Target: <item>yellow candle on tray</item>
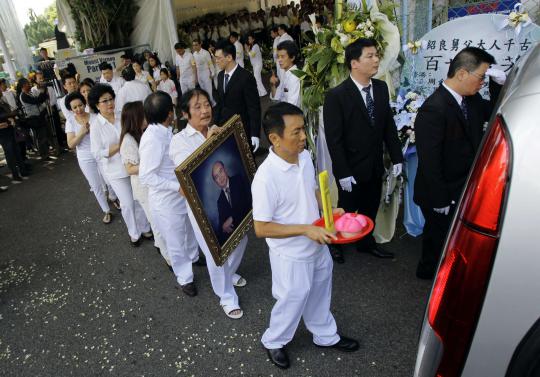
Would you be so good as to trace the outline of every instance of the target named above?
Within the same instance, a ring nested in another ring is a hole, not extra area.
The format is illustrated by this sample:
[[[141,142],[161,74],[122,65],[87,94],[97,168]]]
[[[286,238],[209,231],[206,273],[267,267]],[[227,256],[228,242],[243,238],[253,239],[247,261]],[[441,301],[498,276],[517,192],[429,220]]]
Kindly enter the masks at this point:
[[[325,228],[329,231],[335,233],[334,221],[333,217],[330,193],[328,172],[326,170],[319,173],[319,183],[322,205],[323,203],[323,213],[325,224]]]

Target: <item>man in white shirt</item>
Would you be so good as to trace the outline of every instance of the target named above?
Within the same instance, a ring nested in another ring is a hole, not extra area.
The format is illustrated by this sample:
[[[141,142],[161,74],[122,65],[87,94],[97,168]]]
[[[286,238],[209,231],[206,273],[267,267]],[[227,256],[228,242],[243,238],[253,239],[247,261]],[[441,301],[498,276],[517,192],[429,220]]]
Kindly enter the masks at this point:
[[[202,48],[200,40],[194,40],[192,43],[193,51],[193,55],[196,65],[196,73],[198,81],[200,87],[208,93],[210,97],[212,105],[215,105],[212,92],[213,92],[212,79],[215,74],[215,68],[210,55],[208,51]]]
[[[60,98],[57,102],[64,117],[66,121],[73,116],[73,112],[70,111],[66,108],[65,101],[67,94],[69,94],[78,91],[78,84],[77,80],[75,76],[67,72],[62,75],[61,80],[63,86],[67,93],[64,97]]]
[[[176,66],[177,78],[180,84],[182,94],[195,87],[197,83],[197,72],[195,60],[190,51],[186,51],[187,45],[182,42],[177,42],[174,47],[176,52]]]
[[[197,259],[197,244],[190,224],[187,215],[186,201],[181,194],[181,188],[173,170],[177,167],[169,157],[169,146],[173,135],[171,126],[174,121],[174,109],[171,97],[166,93],[157,91],[147,98],[144,104],[145,116],[149,125],[143,134],[139,148],[140,157],[139,174],[140,183],[148,187],[148,200],[154,223],[164,238],[171,262],[172,267],[178,282],[185,294],[191,297],[198,293],[193,281],[192,263]]]
[[[271,30],[271,38],[273,38],[273,58],[275,65],[275,71],[278,79],[280,80],[283,74],[282,70],[279,65],[277,57],[277,46],[278,46],[280,42],[280,38],[278,30],[278,27],[274,26]]]
[[[278,27],[278,32],[280,39],[279,38],[279,43],[283,42],[284,41],[289,40],[294,42],[293,38],[288,34],[288,26],[285,24],[280,24]]]
[[[120,89],[124,84],[126,82],[122,78],[115,76],[111,63],[103,62],[98,66],[102,73],[102,75],[99,82],[110,85],[114,90],[116,97]]]
[[[243,69],[244,65],[244,52],[243,47],[239,40],[239,36],[237,32],[232,32],[229,37],[229,41],[235,46],[236,52],[236,63],[242,67]]]
[[[122,72],[122,76],[125,81],[124,85],[120,88],[116,96],[115,103],[115,109],[117,112],[121,112],[125,104],[129,102],[134,102],[139,101],[143,102],[152,92],[150,89],[149,85],[145,84],[138,80],[134,80],[136,75],[134,70],[131,66],[127,66]]]
[[[332,261],[326,244],[337,237],[323,227],[310,225],[320,217],[321,199],[315,177],[315,171],[309,152],[305,150],[306,137],[303,114],[299,107],[283,102],[270,106],[263,118],[263,128],[272,145],[269,155],[259,168],[252,183],[254,229],[257,237],[265,237],[268,245],[272,272],[272,292],[276,302],[271,314],[270,323],[261,340],[271,361],[282,369],[289,368],[290,363],[284,347],[291,341],[302,317],[307,328],[313,335],[313,343],[320,347],[329,347],[348,352],[356,351],[359,347],[358,342],[338,334],[336,324],[330,309],[332,286]],[[337,208],[333,213],[344,214],[343,209]]]
[[[271,99],[276,101],[287,102],[300,108],[301,101],[300,96],[300,89],[301,87],[300,80],[292,71],[296,70],[297,66],[294,64],[297,59],[298,53],[298,49],[295,43],[287,40],[278,44],[278,62],[283,72],[282,79],[280,82],[274,75],[270,78],[271,90]],[[279,81],[279,84],[276,88],[276,86]]]
[[[224,20],[223,20],[219,26],[218,30],[220,38],[224,39],[228,37],[230,35],[231,31],[229,27],[229,25],[226,19]]]
[[[181,101],[182,114],[188,119],[187,127],[172,137],[169,151],[169,155],[176,165],[180,165],[201,145],[220,129],[215,125],[209,130],[209,126],[212,121],[212,108],[207,94],[199,89],[195,89],[183,94]],[[236,273],[243,256],[247,243],[246,235],[221,267],[216,265],[191,209],[188,204],[188,215],[194,230],[197,241],[207,260],[207,266],[213,290],[220,299],[220,304],[228,317],[234,319],[242,318],[243,312],[239,305],[238,297],[233,286],[241,287],[246,285],[246,280]]]

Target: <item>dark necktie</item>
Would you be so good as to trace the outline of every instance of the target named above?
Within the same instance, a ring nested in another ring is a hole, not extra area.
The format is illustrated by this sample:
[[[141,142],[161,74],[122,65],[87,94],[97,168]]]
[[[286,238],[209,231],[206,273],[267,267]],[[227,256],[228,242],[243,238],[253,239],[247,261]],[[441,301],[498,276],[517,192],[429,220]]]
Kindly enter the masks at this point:
[[[468,111],[467,106],[465,100],[465,98],[463,98],[460,105],[461,109],[466,120],[468,120]]]
[[[375,120],[374,106],[374,102],[370,92],[371,86],[372,85],[368,85],[368,86],[363,88],[362,91],[364,91],[366,95],[366,106],[370,119],[371,117],[372,124],[374,124]]]
[[[230,78],[229,74],[226,73],[224,76],[225,76],[224,86],[223,90],[224,88],[224,92],[226,92],[227,84],[228,86],[229,76]]]
[[[226,187],[228,188],[225,188],[226,197],[228,201],[230,206],[232,206],[230,192],[230,188]]]

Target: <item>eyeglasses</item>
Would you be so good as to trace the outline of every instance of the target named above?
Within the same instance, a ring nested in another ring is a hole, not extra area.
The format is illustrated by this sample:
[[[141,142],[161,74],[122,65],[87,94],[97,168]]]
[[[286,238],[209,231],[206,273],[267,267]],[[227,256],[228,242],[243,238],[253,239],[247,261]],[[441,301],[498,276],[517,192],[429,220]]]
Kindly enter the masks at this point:
[[[472,71],[469,71],[467,72],[473,75],[482,81],[484,81],[486,79],[486,75],[484,74],[485,75],[480,75]]]
[[[100,101],[97,102],[101,104],[106,104],[114,101],[114,98],[110,97],[112,98],[102,100]]]

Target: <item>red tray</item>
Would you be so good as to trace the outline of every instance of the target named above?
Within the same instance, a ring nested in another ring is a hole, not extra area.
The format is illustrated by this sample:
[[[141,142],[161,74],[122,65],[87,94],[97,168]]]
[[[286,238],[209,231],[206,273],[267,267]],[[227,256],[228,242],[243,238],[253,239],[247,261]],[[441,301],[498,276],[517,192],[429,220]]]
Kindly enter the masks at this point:
[[[352,243],[358,241],[363,238],[367,235],[372,231],[374,227],[374,223],[369,217],[359,214],[357,216],[362,216],[366,220],[367,224],[362,231],[355,236],[350,238],[345,238],[341,236],[340,232],[337,232],[337,240],[332,239],[331,244],[345,244]],[[325,227],[324,218],[325,217],[321,217],[312,224],[321,227]],[[341,215],[334,214],[334,223]]]

